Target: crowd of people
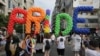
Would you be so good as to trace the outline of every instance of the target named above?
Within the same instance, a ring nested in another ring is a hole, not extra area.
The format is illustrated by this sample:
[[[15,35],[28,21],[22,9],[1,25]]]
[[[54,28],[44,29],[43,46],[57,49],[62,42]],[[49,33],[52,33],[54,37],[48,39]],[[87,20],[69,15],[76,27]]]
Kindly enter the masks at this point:
[[[3,31],[0,27],[0,51],[2,51],[3,50],[2,45],[4,47],[6,42],[5,39],[6,34],[6,30],[4,28]]]
[[[48,39],[49,40],[49,43],[52,40],[53,41],[53,43],[56,43],[57,48],[56,49],[57,49],[58,56],[64,56],[65,53],[65,45],[68,45],[68,44],[66,44],[66,42],[69,42],[72,47],[71,48],[74,54],[74,56],[83,56],[83,54],[84,54],[84,56],[100,56],[100,37],[95,35],[95,36],[92,35],[91,37],[90,35],[76,34],[76,33],[74,33],[72,35],[69,35],[69,36],[64,36],[60,33],[58,37],[56,37],[56,38],[54,37],[54,34],[51,35],[51,40],[50,39]],[[45,48],[46,49],[46,53],[47,55],[44,56],[49,56],[49,53],[50,53],[50,49],[47,49]],[[84,53],[83,54],[81,54],[81,51],[84,51]],[[53,40],[52,40],[53,37]],[[45,40],[46,43],[46,40]],[[47,50],[48,50],[48,53]],[[54,40],[54,39],[56,39]],[[48,42],[47,43],[48,44]],[[52,42],[51,42],[52,43]],[[49,46],[49,45],[48,45]],[[49,48],[50,48],[50,47]]]
[[[93,36],[79,34],[73,33],[72,35],[64,36],[63,37],[62,33],[59,33],[59,36],[56,37],[53,33],[45,33],[44,36],[40,37],[42,36],[39,36],[39,34],[35,36],[36,35],[29,35],[25,37],[26,38],[20,40],[16,34],[10,35],[6,35],[2,32],[5,32],[0,29],[0,49],[1,47],[1,46],[5,46],[5,48],[6,56],[31,56],[31,55],[30,53],[32,53],[32,56],[33,56],[33,53],[36,53],[35,46],[38,42],[41,43],[39,42],[43,43],[43,48],[44,56],[50,56],[50,53],[52,49],[52,47],[51,49],[52,45],[56,45],[56,49],[58,54],[58,56],[64,56],[65,54],[66,47],[64,46],[68,45],[70,45],[65,43],[70,43],[71,47],[72,46],[71,48],[75,56],[82,56],[81,52],[80,50],[84,51],[85,56],[100,56],[100,37],[98,36],[93,37]],[[32,42],[34,43],[30,42],[29,43],[29,45],[33,48],[27,47],[26,41],[27,43],[29,39],[30,40],[32,39],[36,40]],[[34,49],[34,51],[30,50],[33,49]],[[29,54],[28,52],[31,51],[30,52]],[[29,50],[26,50],[27,49]]]

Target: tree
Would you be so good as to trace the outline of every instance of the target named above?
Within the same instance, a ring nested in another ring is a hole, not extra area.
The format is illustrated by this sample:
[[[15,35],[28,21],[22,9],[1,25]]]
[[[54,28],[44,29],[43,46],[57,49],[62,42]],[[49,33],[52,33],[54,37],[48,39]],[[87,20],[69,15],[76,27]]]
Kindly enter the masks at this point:
[[[5,16],[4,14],[0,14],[0,27],[6,27],[8,23],[9,18],[8,17],[10,16]]]
[[[16,32],[20,33],[23,33],[23,25],[18,24],[15,26]]]
[[[9,18],[8,14],[6,17],[4,14],[0,14],[0,27],[7,27],[9,19]],[[18,25],[14,25],[16,26],[14,27],[18,33],[22,33],[23,31],[22,32],[23,28],[22,30],[22,25],[16,24]]]

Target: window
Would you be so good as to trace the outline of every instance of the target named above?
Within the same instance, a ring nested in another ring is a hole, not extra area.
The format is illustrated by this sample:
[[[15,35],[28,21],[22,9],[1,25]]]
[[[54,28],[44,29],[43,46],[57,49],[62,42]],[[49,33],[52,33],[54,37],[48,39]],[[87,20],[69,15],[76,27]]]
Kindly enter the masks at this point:
[[[32,6],[33,4],[34,3],[29,4]]]
[[[94,12],[91,12],[91,15],[94,15]]]
[[[24,9],[26,10],[25,6]]]
[[[18,3],[18,7],[20,7],[20,3]]]
[[[64,30],[66,28],[67,24],[66,20],[64,19],[63,18],[60,22],[61,27],[60,25],[61,30]]]
[[[5,2],[5,0],[1,0],[4,2]]]
[[[84,12],[80,12],[81,16],[83,13]]]
[[[9,0],[8,1],[8,8],[10,8],[11,1]]]
[[[13,5],[13,8],[15,8],[15,5]]]
[[[88,22],[91,23],[98,23],[98,19],[88,19]]]
[[[26,3],[26,0],[24,0],[24,3]]]
[[[10,0],[8,0],[8,8],[12,8],[13,6],[12,1]]]

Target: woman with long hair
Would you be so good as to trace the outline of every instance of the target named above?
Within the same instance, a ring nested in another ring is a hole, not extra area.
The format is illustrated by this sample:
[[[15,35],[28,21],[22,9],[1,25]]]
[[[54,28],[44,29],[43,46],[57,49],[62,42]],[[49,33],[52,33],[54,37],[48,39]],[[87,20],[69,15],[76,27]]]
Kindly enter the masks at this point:
[[[50,33],[45,33],[45,38],[43,39],[44,49],[44,56],[50,56],[51,43],[51,39],[50,36],[51,38]]]
[[[7,35],[6,37],[6,41],[5,48],[6,56],[11,56],[10,46],[11,38],[12,35]]]

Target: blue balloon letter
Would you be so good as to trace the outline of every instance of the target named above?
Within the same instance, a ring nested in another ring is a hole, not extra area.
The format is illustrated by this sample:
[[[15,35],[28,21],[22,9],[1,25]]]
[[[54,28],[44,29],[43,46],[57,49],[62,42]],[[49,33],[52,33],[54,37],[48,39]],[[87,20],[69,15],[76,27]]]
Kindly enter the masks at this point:
[[[82,34],[86,34],[90,32],[90,29],[86,28],[77,28],[77,23],[85,23],[86,20],[83,18],[78,18],[78,12],[83,11],[92,11],[93,9],[93,7],[91,6],[81,6],[74,9],[73,17],[73,21],[74,25],[73,26],[73,30],[75,33]]]

